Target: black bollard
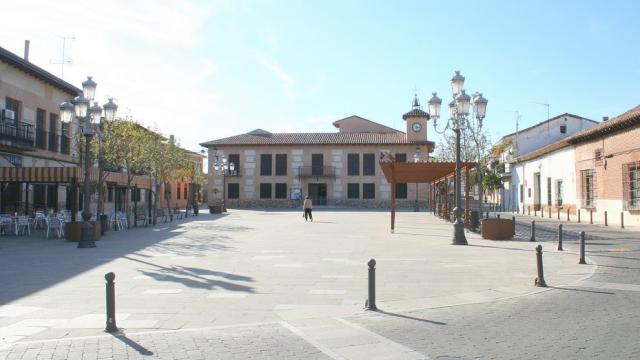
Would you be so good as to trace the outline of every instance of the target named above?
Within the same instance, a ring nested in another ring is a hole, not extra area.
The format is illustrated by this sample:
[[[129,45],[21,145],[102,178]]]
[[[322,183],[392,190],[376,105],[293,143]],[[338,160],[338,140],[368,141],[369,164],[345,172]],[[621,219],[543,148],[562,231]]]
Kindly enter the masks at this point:
[[[531,236],[530,241],[532,242],[536,241],[535,236],[535,221],[534,219],[531,223]]]
[[[370,259],[368,263],[368,300],[366,306],[367,310],[377,311],[375,299],[375,267],[376,263],[375,259]]]
[[[516,224],[516,220],[515,216],[512,216],[512,235],[515,236]]]
[[[116,325],[115,298],[115,289],[114,284],[115,274],[112,272],[108,272],[110,273],[105,274],[106,284],[106,326],[105,331],[111,333],[119,331]]]
[[[580,209],[577,209],[577,222],[580,223],[581,221],[581,213]]]
[[[593,210],[590,210],[590,224],[593,224]]]
[[[530,216],[530,206],[527,206],[527,215]]]
[[[563,228],[562,224],[559,224],[558,227],[558,246],[557,250],[559,251],[563,251],[563,243],[562,245],[563,237]]]
[[[537,217],[537,210],[534,206],[534,216]]]
[[[557,211],[557,219],[560,220],[560,209],[558,206]]]
[[[544,208],[542,205],[541,210],[541,217],[544,218]]]
[[[621,228],[624,228],[624,212],[621,212]]]
[[[548,216],[550,220],[552,217],[552,209],[550,205],[549,207],[548,212]]]
[[[569,223],[570,219],[570,210],[571,209],[567,208],[567,220]]]
[[[604,226],[608,226],[608,212],[606,211],[604,211]]]
[[[579,264],[586,264],[585,257],[585,233],[586,232],[582,231],[580,233],[580,257]]]
[[[501,214],[500,216],[500,214],[496,214],[497,219],[500,219]]]
[[[486,211],[485,216],[486,219],[490,218],[489,217],[489,213],[490,212]]]
[[[537,270],[538,276],[535,280],[534,282],[535,286],[540,287],[547,287],[547,285],[544,279],[543,269],[542,252],[542,246],[538,245],[536,248]]]

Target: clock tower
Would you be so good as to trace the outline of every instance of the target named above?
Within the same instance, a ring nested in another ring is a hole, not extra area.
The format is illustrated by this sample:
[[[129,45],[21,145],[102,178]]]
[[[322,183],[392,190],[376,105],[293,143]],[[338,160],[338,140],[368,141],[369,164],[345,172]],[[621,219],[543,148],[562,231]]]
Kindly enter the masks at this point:
[[[412,110],[402,116],[406,123],[406,134],[408,142],[427,142],[427,121],[429,118],[429,114],[422,110],[418,100],[417,93],[414,98]]]

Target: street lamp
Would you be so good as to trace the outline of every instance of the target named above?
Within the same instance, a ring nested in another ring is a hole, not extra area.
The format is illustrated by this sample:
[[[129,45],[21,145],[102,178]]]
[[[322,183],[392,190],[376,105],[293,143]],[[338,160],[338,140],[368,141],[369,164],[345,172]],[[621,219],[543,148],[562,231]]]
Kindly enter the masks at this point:
[[[430,118],[433,119],[434,129],[437,133],[444,134],[449,127],[456,133],[456,154],[455,177],[455,207],[453,210],[455,215],[453,245],[468,245],[464,232],[464,226],[461,215],[461,195],[462,191],[461,186],[461,147],[460,143],[461,131],[468,127],[474,129],[480,130],[482,126],[482,121],[486,114],[486,106],[488,102],[480,93],[475,93],[473,98],[466,94],[464,87],[465,77],[460,74],[460,71],[455,71],[454,75],[451,79],[451,84],[453,99],[448,105],[449,111],[449,118],[444,129],[438,132],[437,125],[437,120],[440,116],[440,112],[442,101],[437,95],[437,93],[433,93],[432,98],[428,101]],[[471,105],[473,105],[474,116],[469,120]],[[477,124],[473,121],[477,119]]]
[[[102,119],[103,109],[96,101],[91,107],[91,101],[94,101],[97,84],[90,76],[82,84],[83,92],[72,100],[63,102],[60,106],[61,119],[65,122],[71,122],[75,116],[80,122],[82,135],[85,136],[84,180],[83,201],[83,210],[82,217],[83,221],[81,238],[77,248],[91,248],[96,246],[93,235],[93,226],[90,221],[92,215],[90,211],[90,173],[91,159],[90,144],[95,132],[94,127]],[[117,106],[111,98],[109,101],[104,107],[104,113],[107,120],[112,121],[115,117]]]
[[[214,156],[215,156],[214,168],[216,175],[223,177],[223,190],[222,209],[223,213],[227,211],[226,206],[226,176],[235,173],[235,164],[232,162],[229,163],[224,155],[221,155],[216,152]]]

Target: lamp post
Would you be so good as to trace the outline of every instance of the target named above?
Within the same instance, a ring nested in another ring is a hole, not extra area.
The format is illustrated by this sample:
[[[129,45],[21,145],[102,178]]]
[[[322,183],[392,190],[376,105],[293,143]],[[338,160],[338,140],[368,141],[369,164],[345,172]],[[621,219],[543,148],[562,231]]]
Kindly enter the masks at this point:
[[[233,162],[229,163],[224,155],[219,155],[216,151],[215,158],[214,169],[217,175],[223,177],[223,190],[222,209],[223,213],[227,211],[226,206],[226,176],[235,173],[235,165]]]
[[[103,112],[103,108],[99,106],[96,101],[92,107],[90,103],[94,100],[97,83],[89,76],[82,84],[83,92],[72,100],[63,102],[60,106],[61,119],[64,122],[70,123],[75,117],[79,120],[81,132],[85,139],[84,171],[83,210],[82,216],[83,220],[81,237],[77,248],[91,248],[96,247],[93,234],[93,226],[90,221],[92,215],[90,209],[90,178],[91,156],[90,144],[95,132],[94,127],[101,120]],[[104,116],[107,121],[113,121],[117,109],[117,105],[110,98],[108,103],[104,105]]]
[[[438,134],[444,134],[448,128],[452,129],[456,136],[456,154],[455,177],[455,207],[453,210],[455,215],[453,245],[468,245],[464,231],[464,225],[461,215],[462,208],[461,199],[461,147],[460,143],[461,133],[466,127],[474,128],[480,131],[486,112],[486,106],[488,101],[479,93],[474,94],[473,98],[465,93],[464,86],[465,77],[460,74],[460,71],[456,71],[451,81],[453,99],[449,103],[449,118],[446,123],[445,127],[442,131],[438,131],[437,126],[437,120],[440,116],[440,112],[442,101],[437,95],[437,93],[433,93],[433,97],[428,101],[430,118],[433,119],[434,129]],[[469,119],[470,109],[473,102],[473,114],[472,119]]]

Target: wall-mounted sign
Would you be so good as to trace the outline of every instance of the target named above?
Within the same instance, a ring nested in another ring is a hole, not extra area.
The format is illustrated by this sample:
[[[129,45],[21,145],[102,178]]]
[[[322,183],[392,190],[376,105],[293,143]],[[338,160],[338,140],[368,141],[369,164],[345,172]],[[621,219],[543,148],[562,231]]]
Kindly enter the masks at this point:
[[[293,200],[300,200],[302,195],[302,193],[301,188],[291,188],[290,191],[290,199]]]

